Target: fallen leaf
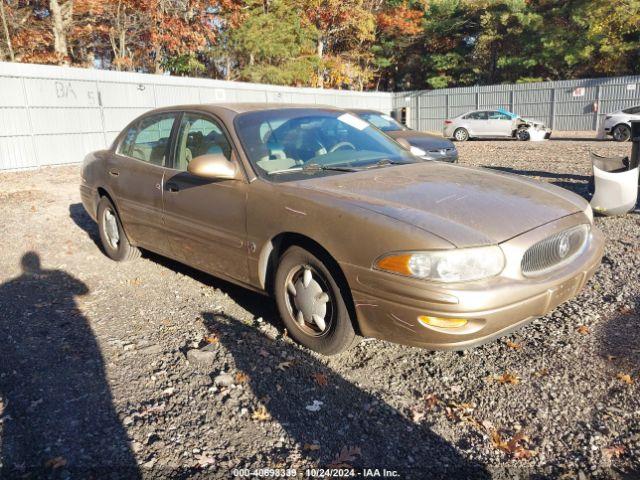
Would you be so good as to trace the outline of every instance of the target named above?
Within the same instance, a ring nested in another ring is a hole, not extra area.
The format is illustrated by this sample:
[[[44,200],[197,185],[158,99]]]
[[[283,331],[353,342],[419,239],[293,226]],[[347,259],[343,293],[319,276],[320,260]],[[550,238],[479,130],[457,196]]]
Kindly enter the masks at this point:
[[[238,384],[247,382],[249,378],[244,372],[237,372],[235,376],[235,380]]]
[[[517,384],[520,382],[520,378],[517,375],[509,373],[510,372],[505,372],[504,374],[498,377],[494,377],[496,381],[497,381],[502,384]]]
[[[215,463],[215,459],[213,457],[205,455],[206,454],[200,454],[195,457],[195,458],[199,467],[202,468],[212,465]]]
[[[625,383],[629,385],[633,384],[633,380],[629,374],[618,373],[617,376],[618,379]]]
[[[315,444],[311,444],[305,443],[303,447],[303,450],[308,451],[317,451],[321,449],[320,445],[313,443]]]
[[[412,412],[412,419],[414,423],[418,423],[424,419],[426,415],[424,411],[417,409],[413,409]]]
[[[527,448],[526,447],[530,440],[522,431],[517,432],[510,440],[505,441],[497,430],[494,429],[490,434],[492,443],[495,447],[503,451],[512,455],[514,459],[528,459],[536,455],[536,452]]]
[[[430,394],[425,397],[425,405],[428,410],[430,410],[434,408],[439,402],[439,401],[438,397],[434,394]]]
[[[209,344],[218,343],[219,341],[219,339],[217,335],[211,335],[213,336],[208,336],[204,337],[205,342],[206,342]]]
[[[327,468],[353,468],[348,462],[355,461],[356,457],[361,456],[361,449],[358,447],[348,447],[344,446],[340,453],[336,455],[335,459],[333,461]]]
[[[591,331],[589,327],[585,325],[581,325],[575,330],[579,333],[585,335],[591,333]]]
[[[265,357],[265,358],[270,356],[270,353],[263,348],[261,348],[258,353],[260,356]]]
[[[67,465],[67,461],[64,457],[60,456],[50,459],[45,462],[45,466],[46,468],[50,468],[54,470],[63,467]]]
[[[621,315],[626,316],[635,313],[635,310],[632,308],[627,306],[623,306],[625,307],[622,307],[618,310]]]
[[[260,405],[257,409],[253,411],[251,418],[254,420],[259,421],[267,421],[271,419],[271,416],[264,405]]]
[[[327,386],[328,384],[328,379],[326,375],[322,373],[317,372],[312,375],[312,376],[317,384],[320,386]]]
[[[514,350],[518,350],[522,348],[522,345],[518,343],[513,342],[509,340],[506,340],[505,343],[506,346]]]
[[[613,458],[617,458],[623,455],[626,451],[626,450],[625,446],[621,445],[616,445],[608,447],[602,449],[603,453],[606,457],[610,459]]]
[[[284,371],[289,368],[293,365],[293,363],[288,361],[284,361],[284,362],[279,363],[277,367],[276,368],[280,370]]]
[[[535,376],[540,377],[548,376],[549,375],[549,371],[547,368],[543,368],[534,373]]]
[[[493,424],[488,420],[483,420],[481,423],[482,426],[488,434],[495,430],[495,428]]]

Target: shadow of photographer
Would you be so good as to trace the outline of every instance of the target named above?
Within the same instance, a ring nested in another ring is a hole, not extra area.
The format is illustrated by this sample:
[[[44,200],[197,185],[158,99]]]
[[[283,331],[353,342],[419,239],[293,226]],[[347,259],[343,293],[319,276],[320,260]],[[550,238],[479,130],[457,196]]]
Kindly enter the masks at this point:
[[[117,478],[139,478],[139,472],[127,435],[115,411],[100,349],[88,321],[76,305],[75,297],[89,294],[86,284],[62,270],[42,269],[38,253],[28,252],[21,258],[22,274],[0,285],[0,337],[4,343],[0,349],[1,453],[0,478],[57,476],[76,478],[104,477]]]
[[[361,453],[346,463],[358,468],[378,468],[395,469],[405,478],[488,478],[489,474],[481,464],[467,461],[445,440],[424,426],[416,425],[395,409],[329,368],[302,349],[283,341],[272,341],[259,331],[228,316],[203,312],[202,317],[211,335],[217,335],[222,346],[233,357],[236,368],[247,375],[250,389],[266,408],[269,415],[283,427],[291,438],[300,445],[317,443],[320,447],[317,464],[322,467],[332,464],[344,447],[358,447]],[[285,360],[289,368],[277,368]]]

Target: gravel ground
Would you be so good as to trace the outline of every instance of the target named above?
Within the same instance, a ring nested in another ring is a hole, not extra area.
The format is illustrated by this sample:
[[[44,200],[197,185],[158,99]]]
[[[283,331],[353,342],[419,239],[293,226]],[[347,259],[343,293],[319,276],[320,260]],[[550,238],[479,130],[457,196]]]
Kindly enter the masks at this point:
[[[2,470],[6,476],[46,475],[57,478],[146,477],[206,478],[231,477],[234,468],[304,468],[343,465],[397,470],[403,478],[640,478],[640,277],[640,214],[595,219],[608,238],[604,263],[580,296],[508,337],[466,352],[431,352],[369,339],[343,355],[324,359],[289,342],[269,300],[150,253],[133,263],[117,264],[104,257],[97,245],[97,229],[79,203],[77,166],[0,174],[0,208],[3,245],[0,254],[0,443]],[[610,155],[629,153],[631,146],[565,136],[548,142],[474,141],[459,145],[461,162],[527,175],[584,193],[590,170],[589,151]]]

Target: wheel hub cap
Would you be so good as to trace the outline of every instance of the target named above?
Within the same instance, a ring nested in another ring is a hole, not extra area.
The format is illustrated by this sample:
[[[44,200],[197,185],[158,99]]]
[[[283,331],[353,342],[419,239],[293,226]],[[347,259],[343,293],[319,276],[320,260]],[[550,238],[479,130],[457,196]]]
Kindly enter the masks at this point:
[[[115,215],[107,208],[104,213],[104,228],[105,234],[109,243],[113,248],[117,248],[119,240],[119,232]]]
[[[326,327],[325,317],[327,309],[326,305],[329,300],[328,294],[323,291],[321,284],[314,279],[310,269],[304,268],[302,275],[293,283],[288,284],[287,289],[292,298],[297,311],[296,320],[302,327],[305,323],[315,324],[320,331],[324,331]]]

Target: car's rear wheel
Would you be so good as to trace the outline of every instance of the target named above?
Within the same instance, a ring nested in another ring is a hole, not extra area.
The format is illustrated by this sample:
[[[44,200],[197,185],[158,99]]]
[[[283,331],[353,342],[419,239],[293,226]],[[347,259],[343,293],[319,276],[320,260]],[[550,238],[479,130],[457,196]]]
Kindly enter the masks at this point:
[[[323,261],[306,249],[293,245],[281,256],[274,280],[274,292],[279,313],[291,337],[301,344],[317,352],[327,355],[337,354],[347,349],[356,342],[357,337],[346,302],[348,297],[346,286],[342,285],[338,274],[327,260]]]
[[[112,260],[119,261],[128,261],[140,257],[140,251],[130,243],[125,233],[120,219],[116,209],[111,201],[108,197],[102,196],[98,204],[97,217],[100,237],[103,248],[105,252]]]
[[[612,134],[614,140],[620,142],[625,142],[630,140],[631,136],[631,131],[630,127],[624,124],[620,124],[613,129]]]
[[[469,135],[468,131],[464,128],[459,128],[454,131],[454,139],[461,142],[466,141],[469,139]]]

